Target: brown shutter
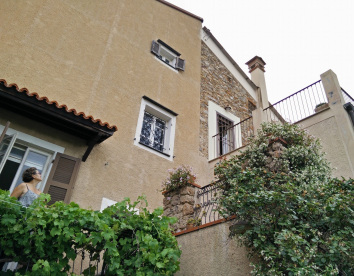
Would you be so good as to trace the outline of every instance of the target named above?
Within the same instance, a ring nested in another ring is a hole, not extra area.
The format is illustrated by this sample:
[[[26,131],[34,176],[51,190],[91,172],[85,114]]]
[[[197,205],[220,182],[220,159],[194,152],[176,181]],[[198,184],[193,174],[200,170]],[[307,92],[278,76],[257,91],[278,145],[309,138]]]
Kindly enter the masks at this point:
[[[176,69],[184,71],[185,69],[185,60],[182,59],[178,57],[176,59]]]
[[[47,193],[51,195],[51,201],[47,204],[50,205],[57,201],[63,201],[69,204],[71,196],[73,187],[78,173],[81,160],[78,158],[72,157],[61,153],[57,153],[56,157],[49,175],[46,186],[43,193]]]
[[[152,41],[151,50],[151,52],[155,54],[157,56],[159,56],[160,48],[159,42],[158,44],[156,41]]]

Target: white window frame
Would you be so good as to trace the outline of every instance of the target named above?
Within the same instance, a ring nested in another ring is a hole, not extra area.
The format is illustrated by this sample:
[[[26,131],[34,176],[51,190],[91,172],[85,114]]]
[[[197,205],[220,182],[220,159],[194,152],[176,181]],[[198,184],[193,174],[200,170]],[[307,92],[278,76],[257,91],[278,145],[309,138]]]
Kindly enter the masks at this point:
[[[168,160],[173,161],[174,144],[176,123],[176,115],[172,114],[163,108],[143,98],[142,98],[140,110],[138,119],[134,141],[134,145],[135,145],[154,154],[164,158]],[[145,111],[146,111],[155,116],[165,121],[166,122],[164,140],[164,148],[163,152],[153,149],[145,145],[140,143],[140,136],[143,124],[143,120]]]
[[[48,176],[52,166],[52,161],[55,159],[56,153],[64,153],[65,148],[57,145],[35,137],[16,130],[11,128],[7,128],[6,135],[16,135],[16,137],[13,145],[16,144],[24,145],[34,151],[40,153],[50,156],[47,161],[45,165],[45,172],[42,176],[42,180],[39,184],[37,188],[42,191],[44,190]],[[0,132],[1,134],[6,126],[0,125]],[[17,179],[18,175],[20,171],[20,167],[16,174],[14,179]],[[12,192],[14,182],[13,182],[9,191]]]
[[[217,117],[218,113],[229,120],[236,124],[240,122],[240,118],[227,111],[222,107],[211,101],[208,101],[208,154],[209,160],[212,160],[218,157],[216,152],[214,143],[213,138],[214,135],[218,134]],[[238,129],[234,129],[235,148],[238,148],[241,144],[242,146],[241,132],[240,128],[236,128]]]

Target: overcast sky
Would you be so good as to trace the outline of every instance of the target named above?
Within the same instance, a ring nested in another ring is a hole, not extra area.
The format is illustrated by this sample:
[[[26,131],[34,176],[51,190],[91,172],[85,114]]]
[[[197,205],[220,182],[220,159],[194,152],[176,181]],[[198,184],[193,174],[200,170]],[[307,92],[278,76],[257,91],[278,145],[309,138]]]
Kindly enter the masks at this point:
[[[166,0],[205,19],[202,25],[207,27],[244,71],[248,75],[248,69],[245,63],[256,55],[261,56],[266,63],[266,81],[269,99],[273,103],[319,80],[321,74],[330,69],[336,73],[341,87],[354,98],[354,0],[218,0]]]

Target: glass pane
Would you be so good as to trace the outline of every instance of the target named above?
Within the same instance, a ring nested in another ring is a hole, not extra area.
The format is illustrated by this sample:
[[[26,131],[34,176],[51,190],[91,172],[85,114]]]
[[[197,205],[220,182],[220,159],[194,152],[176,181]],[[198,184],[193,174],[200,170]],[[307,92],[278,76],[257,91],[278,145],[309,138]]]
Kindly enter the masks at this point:
[[[153,115],[150,114],[146,112],[145,111],[144,115],[142,128],[140,138],[140,142],[144,144],[149,146],[150,144],[150,136],[152,129],[153,119]]]
[[[156,150],[163,151],[164,139],[165,126],[165,122],[157,118],[156,119],[154,133],[154,141],[153,146]]]
[[[26,148],[18,148],[16,144],[15,145],[12,149],[10,153],[10,156],[15,158],[18,159],[22,160],[23,157],[25,153]]]
[[[27,157],[26,162],[31,163],[32,163],[34,167],[35,167],[39,170],[42,170],[45,163],[46,163],[47,157],[46,155],[41,154],[31,151],[30,151]]]
[[[42,172],[48,158],[48,156],[36,152],[30,151],[29,152],[19,175],[16,181],[16,183],[15,187],[16,187],[21,183],[23,182],[22,177],[23,172],[27,169],[31,167],[36,167],[39,172]]]

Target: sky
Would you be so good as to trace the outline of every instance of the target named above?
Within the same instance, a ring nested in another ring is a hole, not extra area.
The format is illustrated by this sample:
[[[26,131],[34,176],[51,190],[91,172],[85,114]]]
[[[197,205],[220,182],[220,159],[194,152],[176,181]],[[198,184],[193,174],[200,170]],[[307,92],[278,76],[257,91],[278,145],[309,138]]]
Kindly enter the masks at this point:
[[[265,62],[265,75],[269,101],[274,103],[319,80],[321,74],[330,69],[336,73],[341,87],[354,98],[354,0],[349,0],[212,0],[166,0],[204,19],[203,26],[207,27],[215,37],[248,76],[248,67],[244,64],[256,55],[262,57]]]

